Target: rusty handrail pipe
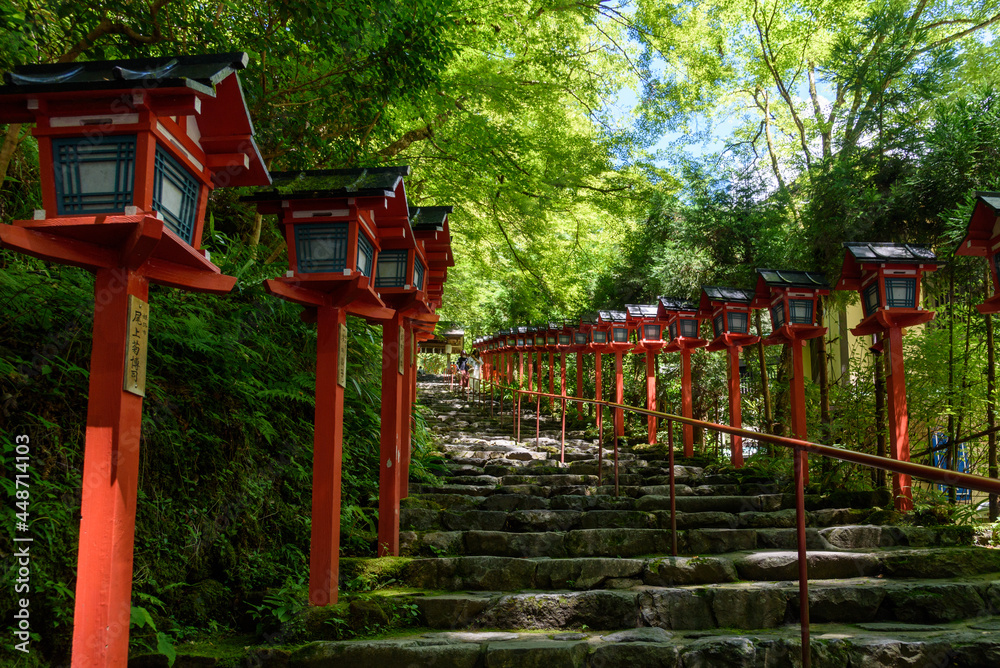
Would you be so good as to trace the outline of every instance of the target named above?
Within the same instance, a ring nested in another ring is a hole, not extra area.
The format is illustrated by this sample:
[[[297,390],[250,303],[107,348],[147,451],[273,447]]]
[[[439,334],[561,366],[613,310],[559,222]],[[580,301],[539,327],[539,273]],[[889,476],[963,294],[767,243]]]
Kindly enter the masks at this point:
[[[1000,494],[1000,480],[972,474],[949,471],[926,465],[902,461],[793,438],[779,436],[695,419],[603,400],[571,397],[573,401],[579,401],[642,414],[729,434],[792,448],[800,448],[810,453],[897,473],[906,474],[932,482],[968,488],[991,494]],[[526,390],[518,390],[526,394],[539,394],[556,398],[562,396]]]
[[[1000,494],[1000,480],[970,474],[944,470],[929,466],[896,460],[797,439],[762,433],[608,401],[573,396],[575,402],[596,404],[599,412],[604,405],[613,410],[629,411],[652,416],[667,420],[671,515],[672,549],[673,556],[677,556],[676,535],[675,475],[673,461],[673,421],[791,448],[793,452],[793,466],[796,506],[796,530],[799,579],[801,658],[803,668],[811,668],[808,590],[808,573],[804,497],[804,483],[807,464],[806,453],[814,453],[826,457],[902,474],[941,484],[954,485],[992,494]],[[536,395],[539,404],[543,396],[562,399],[565,411],[565,393],[560,395],[511,387],[515,392]],[[615,434],[615,494],[618,495],[618,473],[617,460],[618,438]]]

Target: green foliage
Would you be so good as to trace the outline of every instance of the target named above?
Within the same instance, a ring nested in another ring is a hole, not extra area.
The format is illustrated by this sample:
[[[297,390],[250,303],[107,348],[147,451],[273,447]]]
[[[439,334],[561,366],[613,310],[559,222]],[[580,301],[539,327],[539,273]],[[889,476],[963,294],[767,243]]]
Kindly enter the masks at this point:
[[[252,251],[216,236],[212,239],[213,258],[226,273],[241,275],[236,291],[222,298],[152,287],[147,393],[144,403],[134,566],[133,604],[155,619],[156,633],[138,633],[134,649],[155,650],[162,632],[169,639],[189,635],[194,627],[238,628],[249,623],[243,601],[307,572],[312,479],[313,407],[316,329],[300,321],[298,308],[264,294],[259,279],[280,274],[284,268],[252,259]],[[82,271],[3,254],[0,275],[0,307],[5,315],[0,337],[0,403],[5,425],[0,432],[5,475],[11,465],[14,435],[27,433],[31,439],[33,570],[32,624],[47,630],[34,646],[50,661],[60,662],[68,650],[71,628],[93,301],[91,276]],[[349,319],[349,381],[345,394],[342,540],[344,555],[374,555],[378,460],[381,332],[359,320]],[[418,415],[413,466],[425,478],[441,469],[423,421]],[[12,532],[14,507],[4,506],[7,530]],[[9,599],[0,609],[5,619],[12,619]]]
[[[133,647],[142,647],[149,650],[154,650],[147,642],[146,638],[147,634],[141,632],[145,630],[152,634],[155,641],[155,653],[162,654],[167,657],[169,667],[173,665],[177,656],[176,650],[168,635],[157,630],[156,625],[151,615],[145,608],[133,605],[130,610],[130,641]],[[159,603],[162,609],[162,602]]]

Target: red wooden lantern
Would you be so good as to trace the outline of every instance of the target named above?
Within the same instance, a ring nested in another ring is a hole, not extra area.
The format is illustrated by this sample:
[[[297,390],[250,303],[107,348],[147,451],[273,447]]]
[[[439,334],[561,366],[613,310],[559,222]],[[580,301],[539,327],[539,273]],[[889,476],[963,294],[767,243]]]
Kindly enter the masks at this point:
[[[630,335],[633,328],[629,325],[626,311],[598,311],[598,322],[610,327],[610,339],[608,346],[615,356],[615,366],[616,386],[615,403],[622,404],[624,387],[623,376],[623,354],[632,349],[634,345],[630,340]],[[624,412],[619,410],[614,413],[615,417],[615,433],[618,438],[624,438]]]
[[[682,394],[682,416],[693,419],[692,383],[691,376],[691,355],[694,350],[708,345],[708,341],[700,338],[701,318],[696,304],[682,299],[660,296],[658,299],[657,314],[659,321],[667,323],[669,342],[664,349],[667,352],[680,352],[682,364],[681,384]],[[684,424],[683,437],[685,456],[689,457],[693,456],[693,426]]]
[[[983,314],[1000,312],[1000,192],[978,192],[974,209],[968,225],[967,233],[955,251],[956,255],[987,257],[993,286],[993,296],[976,308]]]
[[[529,369],[528,374],[530,377],[530,354],[529,350],[531,345],[529,330],[528,326],[519,326],[514,328],[515,334],[515,345],[518,355],[518,366],[517,379],[519,387],[524,387],[525,371],[525,353],[529,352]]]
[[[274,173],[274,187],[243,198],[256,203],[260,213],[276,213],[287,242],[290,269],[285,277],[265,281],[269,293],[304,306],[318,324],[316,415],[314,448],[313,513],[310,565],[310,603],[322,606],[337,600],[340,511],[340,470],[342,447],[343,394],[346,383],[346,314],[351,313],[383,325],[383,349],[378,543],[381,554],[398,554],[399,502],[407,482],[405,474],[410,429],[409,412],[415,375],[413,319],[429,325],[436,320],[421,288],[426,280],[427,263],[422,245],[418,244],[410,224],[403,177],[409,174],[408,166]]]
[[[755,306],[768,309],[771,317],[772,334],[762,342],[766,345],[785,344],[790,346],[792,357],[792,373],[790,379],[791,430],[793,437],[808,441],[806,418],[805,390],[802,352],[807,340],[823,336],[827,329],[816,325],[818,297],[830,293],[823,274],[800,271],[757,269],[758,277]],[[802,476],[804,483],[808,484],[808,466],[805,452],[801,454]]]
[[[426,270],[426,283],[423,287],[426,302],[434,309],[440,308],[442,304],[444,286],[449,268],[455,265],[451,247],[452,238],[450,233],[448,216],[454,211],[452,206],[422,206],[410,208],[410,220],[415,237],[423,244],[424,255],[427,263]]]
[[[749,334],[749,325],[754,295],[752,291],[726,287],[703,286],[699,310],[701,316],[712,320],[714,340],[705,348],[710,351],[728,350],[730,363],[729,384],[730,421],[731,425],[738,428],[742,426],[739,366],[739,354],[743,346],[755,344],[760,338]],[[733,465],[737,468],[743,467],[742,437],[733,435],[731,439]]]
[[[589,344],[589,336],[582,325],[579,320],[572,323],[567,323],[570,325],[568,330],[572,337],[572,344],[568,350],[570,350],[576,353],[576,377],[575,396],[578,398],[583,398],[584,353],[590,351]],[[583,419],[583,402],[577,402],[577,415],[578,419]]]
[[[560,379],[561,395],[565,396],[567,392],[566,369],[567,355],[572,350],[574,342],[573,336],[575,329],[570,322],[558,323],[557,338],[557,350],[560,354]]]
[[[414,334],[419,337],[426,331],[433,335],[434,326],[440,320],[435,311],[442,306],[444,285],[447,279],[448,268],[454,266],[448,217],[454,211],[452,206],[422,206],[409,208],[410,225],[425,262],[425,275],[421,282],[419,258],[415,260],[413,284],[416,289],[423,291],[426,310],[410,321]],[[415,350],[407,371],[409,396],[403,409],[403,415],[406,416],[403,443],[403,465],[399,467],[401,498],[408,496],[408,474],[412,447],[411,436],[414,425],[412,415],[416,399],[416,377],[417,363]]]
[[[909,461],[909,444],[904,363],[902,344],[902,329],[929,322],[936,314],[919,308],[920,281],[923,274],[936,270],[938,262],[933,252],[927,248],[905,244],[850,242],[844,244],[846,251],[841,277],[835,290],[857,290],[861,296],[865,317],[851,332],[856,337],[878,334],[887,353],[886,381],[889,398],[889,422],[892,457],[901,461]],[[896,510],[913,510],[910,475],[895,474],[893,481]]]
[[[502,374],[505,384],[510,385],[513,383],[514,355],[517,349],[517,339],[516,328],[508,328],[501,331],[503,337],[501,350],[503,351],[504,359],[504,364]]]
[[[601,322],[597,313],[582,315],[579,322],[579,330],[587,338],[586,350],[594,352],[595,366],[594,370],[595,388],[595,398],[603,401],[603,376],[602,353],[611,351],[609,344],[611,337],[610,325]],[[599,434],[603,434],[603,410],[599,404],[595,411],[595,423]]]
[[[647,406],[648,410],[656,410],[656,355],[666,344],[662,337],[663,323],[658,317],[658,310],[656,305],[626,305],[627,319],[637,333],[637,342],[633,352],[638,353],[645,352],[646,362]],[[651,415],[647,417],[648,429],[648,444],[656,443],[657,423],[656,417]]]
[[[7,85],[0,87],[0,123],[35,123],[43,207],[33,219],[0,226],[0,247],[54,262],[83,268],[95,272],[95,307],[90,375],[72,653],[73,665],[124,666],[127,659],[142,401],[144,395],[146,338],[149,323],[148,286],[151,282],[192,291],[222,294],[231,291],[236,279],[221,274],[200,248],[207,196],[215,186],[266,184],[270,180],[253,140],[253,131],[236,73],[249,62],[245,53],[21,66],[5,76]]]

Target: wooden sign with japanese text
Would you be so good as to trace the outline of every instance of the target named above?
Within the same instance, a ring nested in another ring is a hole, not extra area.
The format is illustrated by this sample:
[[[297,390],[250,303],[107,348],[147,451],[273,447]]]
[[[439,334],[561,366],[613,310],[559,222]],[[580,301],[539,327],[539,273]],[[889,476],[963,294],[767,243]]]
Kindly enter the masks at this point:
[[[347,325],[340,323],[339,328],[338,341],[339,345],[338,350],[338,384],[342,387],[346,387],[347,373]]]
[[[129,295],[127,335],[123,390],[144,397],[145,393],[146,368],[147,360],[147,346],[149,326],[149,304],[134,295]]]
[[[398,374],[404,374],[405,350],[405,341],[404,330],[402,326],[400,326],[398,332],[399,337],[398,342],[399,342],[398,349]]]

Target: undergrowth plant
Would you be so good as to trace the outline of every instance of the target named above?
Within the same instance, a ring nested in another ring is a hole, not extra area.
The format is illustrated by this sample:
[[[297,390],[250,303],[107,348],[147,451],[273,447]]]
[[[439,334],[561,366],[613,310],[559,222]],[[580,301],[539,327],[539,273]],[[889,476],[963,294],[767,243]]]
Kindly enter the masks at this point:
[[[210,297],[151,285],[149,351],[141,446],[135,542],[133,601],[166,637],[179,637],[196,628],[251,630],[256,626],[245,601],[260,601],[263,592],[308,573],[316,345],[316,329],[299,318],[300,308],[266,295],[260,281],[285,272],[281,263],[264,264],[251,250],[214,231],[209,219],[206,240],[221,271],[239,278],[232,295]],[[93,278],[84,271],[6,253],[0,256],[0,401],[3,484],[9,494],[15,434],[30,435],[32,452],[32,626],[45,631],[31,645],[47,662],[66,663],[71,635],[93,312]],[[346,555],[374,556],[377,521],[381,330],[349,317],[348,378],[344,402],[342,546]],[[418,479],[430,481],[442,466],[418,408],[415,419],[413,469]],[[1,623],[9,635],[14,603],[8,596],[0,604]],[[132,650],[153,649],[159,640],[136,632]],[[12,505],[2,507],[8,542],[15,526]]]

